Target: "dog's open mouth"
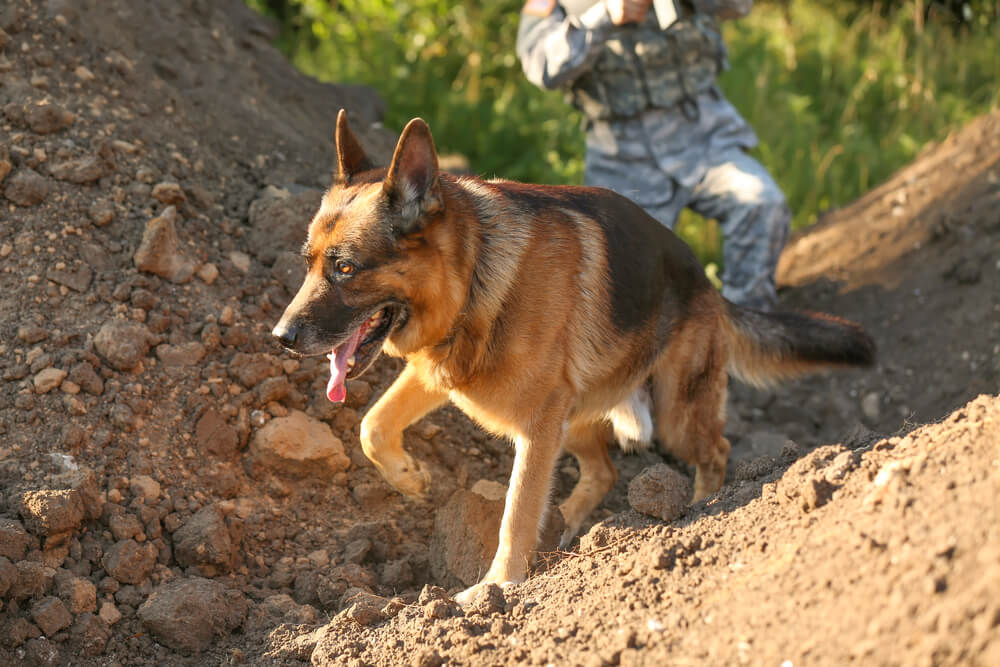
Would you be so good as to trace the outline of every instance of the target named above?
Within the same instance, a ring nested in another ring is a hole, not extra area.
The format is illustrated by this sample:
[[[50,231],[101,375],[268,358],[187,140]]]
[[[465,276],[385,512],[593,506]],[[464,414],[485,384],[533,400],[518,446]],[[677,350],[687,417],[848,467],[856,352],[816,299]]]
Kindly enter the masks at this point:
[[[346,397],[345,381],[360,376],[371,366],[381,350],[383,342],[391,331],[398,314],[398,308],[386,305],[362,323],[345,342],[334,348],[329,355],[331,375],[327,387],[327,398],[333,402],[342,402]]]

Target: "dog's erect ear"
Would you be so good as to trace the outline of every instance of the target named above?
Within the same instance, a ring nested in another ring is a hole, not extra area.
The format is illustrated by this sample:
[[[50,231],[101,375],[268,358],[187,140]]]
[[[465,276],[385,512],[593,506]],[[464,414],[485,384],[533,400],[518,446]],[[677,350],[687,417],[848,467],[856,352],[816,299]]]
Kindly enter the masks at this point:
[[[335,183],[346,184],[354,174],[374,168],[367,157],[359,142],[349,127],[346,110],[342,109],[338,112],[335,137],[338,158],[338,162],[335,175]]]
[[[404,129],[396,147],[383,187],[391,202],[399,211],[398,231],[403,235],[420,231],[428,215],[440,211],[443,205],[438,178],[438,159],[429,127],[421,118],[414,118]]]

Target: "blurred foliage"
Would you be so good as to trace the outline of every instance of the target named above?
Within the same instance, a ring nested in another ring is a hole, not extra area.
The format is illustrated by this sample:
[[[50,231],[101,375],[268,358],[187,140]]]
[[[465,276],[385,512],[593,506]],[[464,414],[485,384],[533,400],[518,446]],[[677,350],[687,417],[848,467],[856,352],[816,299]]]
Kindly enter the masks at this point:
[[[429,122],[440,151],[464,154],[479,174],[526,181],[555,183],[579,181],[582,176],[583,141],[578,113],[563,102],[559,94],[538,90],[524,78],[514,51],[521,2],[465,3],[443,0],[415,0],[407,3],[366,0],[292,0],[268,3],[270,11],[283,19],[279,46],[299,68],[325,81],[366,83],[377,89],[387,103],[386,125],[398,131],[413,117],[420,116]],[[263,2],[250,2],[260,10]]]
[[[762,142],[755,154],[770,170],[789,198],[796,228],[811,223],[822,210],[852,201],[912,159],[923,146],[1000,103],[999,4],[994,0],[910,0],[902,2],[811,0],[759,1],[748,18],[724,24],[732,67],[720,79],[727,96],[755,128]],[[303,70],[323,80],[364,83],[376,88],[389,106],[385,124],[398,131],[415,115],[428,120],[440,151],[463,153],[478,174],[542,183],[577,183],[582,177],[584,148],[579,116],[558,93],[537,89],[524,78],[514,51],[521,0],[467,3],[450,0],[412,0],[406,3],[367,0],[247,0],[252,7],[278,18],[281,24],[280,48]],[[677,228],[705,262],[717,261],[720,238],[715,227],[686,212]]]

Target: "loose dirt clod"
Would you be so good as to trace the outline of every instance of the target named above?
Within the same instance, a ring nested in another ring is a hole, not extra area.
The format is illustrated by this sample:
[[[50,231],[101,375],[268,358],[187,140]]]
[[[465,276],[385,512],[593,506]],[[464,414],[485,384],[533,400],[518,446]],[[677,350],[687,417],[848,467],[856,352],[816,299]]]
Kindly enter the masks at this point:
[[[171,582],[156,589],[147,601],[138,609],[138,616],[144,626],[159,641],[167,646],[185,652],[199,652],[208,648],[217,636],[223,636],[241,625],[245,619],[248,605],[246,599],[237,591],[227,590],[221,583],[199,577]]]
[[[628,503],[634,510],[660,519],[667,522],[672,521],[681,515],[691,498],[692,486],[687,478],[665,464],[658,464],[646,469],[631,481],[628,488]]]

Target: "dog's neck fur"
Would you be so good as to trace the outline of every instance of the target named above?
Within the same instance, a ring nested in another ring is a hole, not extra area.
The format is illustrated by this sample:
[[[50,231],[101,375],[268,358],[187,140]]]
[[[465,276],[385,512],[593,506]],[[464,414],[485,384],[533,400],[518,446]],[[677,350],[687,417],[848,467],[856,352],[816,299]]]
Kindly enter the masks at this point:
[[[445,213],[436,224],[453,226],[448,232],[453,244],[451,250],[462,268],[462,278],[467,286],[466,299],[456,314],[446,334],[423,350],[425,358],[435,366],[442,386],[452,389],[490,369],[483,365],[482,347],[474,342],[498,334],[507,297],[516,281],[521,262],[531,237],[530,229],[521,221],[522,212],[492,183],[469,177],[460,177],[441,173],[441,186]],[[466,212],[476,216],[481,223],[478,229],[463,223]]]

